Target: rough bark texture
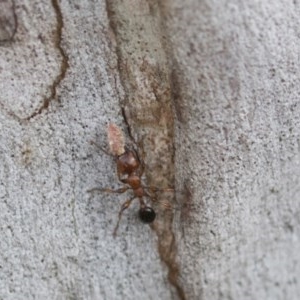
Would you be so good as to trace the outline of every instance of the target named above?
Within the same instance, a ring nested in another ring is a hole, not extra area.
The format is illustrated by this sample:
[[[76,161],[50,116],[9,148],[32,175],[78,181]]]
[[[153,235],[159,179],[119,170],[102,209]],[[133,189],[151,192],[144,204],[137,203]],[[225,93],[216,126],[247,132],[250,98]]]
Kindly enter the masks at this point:
[[[296,1],[206,1],[157,1],[152,0],[98,1],[30,1],[0,0],[0,220],[0,299],[299,299],[300,208],[300,107],[299,22],[300,4]],[[136,215],[138,204],[133,204],[123,217],[116,240],[112,236],[120,204],[130,195],[90,194],[86,191],[96,186],[119,187],[113,160],[89,143],[91,139],[106,148],[106,124],[113,121],[138,140],[146,163],[145,182],[150,185],[176,186],[176,204],[173,193],[159,194],[155,206],[159,216],[152,229],[140,222]]]
[[[239,1],[188,1],[188,3],[178,1],[172,7],[167,21],[170,37],[173,43],[174,56],[177,63],[174,76],[178,83],[176,103],[177,112],[176,169],[177,186],[184,196],[182,214],[177,219],[182,222],[176,229],[182,280],[188,299],[300,299],[299,275],[300,231],[300,118],[299,87],[300,83],[299,46],[300,27],[299,16],[300,9],[298,1],[269,2],[265,1],[250,1],[246,4]]]

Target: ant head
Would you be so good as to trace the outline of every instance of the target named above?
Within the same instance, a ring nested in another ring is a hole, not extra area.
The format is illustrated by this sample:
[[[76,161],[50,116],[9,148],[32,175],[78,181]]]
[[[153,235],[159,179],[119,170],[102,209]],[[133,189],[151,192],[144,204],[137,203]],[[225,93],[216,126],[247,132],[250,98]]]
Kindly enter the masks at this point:
[[[150,207],[149,206],[145,206],[145,207],[140,208],[139,213],[139,217],[142,222],[147,223],[151,223],[155,220],[156,216],[156,214],[154,210]]]

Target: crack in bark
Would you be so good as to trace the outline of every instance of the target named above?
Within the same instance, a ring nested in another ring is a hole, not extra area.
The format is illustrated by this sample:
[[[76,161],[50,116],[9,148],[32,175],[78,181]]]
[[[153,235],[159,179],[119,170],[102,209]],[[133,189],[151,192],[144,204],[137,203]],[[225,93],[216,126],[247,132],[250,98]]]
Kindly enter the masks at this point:
[[[59,0],[51,0],[52,5],[56,15],[56,21],[57,25],[56,27],[55,46],[61,54],[62,60],[59,73],[54,80],[50,88],[51,93],[49,97],[44,98],[42,106],[36,111],[24,120],[29,120],[35,117],[40,114],[49,107],[51,101],[56,99],[57,97],[57,89],[60,84],[65,77],[66,75],[67,70],[69,67],[69,59],[63,48],[61,44],[62,38],[62,30],[64,26],[63,18],[61,10],[59,3]]]
[[[169,249],[165,247],[164,246],[164,240],[163,242],[164,234],[160,235],[159,237],[158,250],[161,258],[162,260],[166,265],[168,269],[168,278],[169,282],[173,285],[176,290],[178,296],[181,300],[185,300],[186,298],[185,293],[182,287],[179,282],[178,278],[180,274],[180,270],[177,262],[176,261],[177,249],[175,236],[172,230],[172,228],[167,228],[167,233],[169,236],[171,232],[171,242],[169,246]]]
[[[121,107],[121,111],[124,123],[125,123],[127,130],[129,136],[132,141],[134,141],[134,140],[131,129],[128,119],[126,114],[125,109],[124,107]]]
[[[132,11],[131,2],[126,3],[120,0],[106,0],[107,13],[111,28],[115,35],[118,70],[125,93],[125,99],[119,101],[124,121],[131,139],[135,136],[142,138],[142,149],[154,149],[153,153],[146,153],[145,163],[147,163],[146,176],[150,185],[160,184],[174,186],[174,133],[172,100],[170,68],[168,63],[166,50],[161,40],[163,36],[161,28],[157,28],[156,24],[161,24],[160,18],[159,5],[156,0],[141,0],[136,3],[136,9]],[[173,215],[171,207],[175,196],[171,195],[166,201],[166,207],[158,206],[160,218],[151,226],[158,238],[158,253],[168,270],[168,281],[175,289],[178,297],[182,300],[186,299],[184,291],[179,281],[180,269],[176,260],[177,254],[176,240],[172,229]]]

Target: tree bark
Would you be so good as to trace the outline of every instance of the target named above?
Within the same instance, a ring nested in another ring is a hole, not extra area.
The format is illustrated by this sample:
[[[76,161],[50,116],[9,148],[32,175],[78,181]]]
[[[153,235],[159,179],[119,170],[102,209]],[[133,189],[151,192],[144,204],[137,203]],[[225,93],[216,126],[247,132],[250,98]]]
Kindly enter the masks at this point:
[[[0,206],[1,231],[0,252],[0,299],[269,299],[299,299],[300,205],[300,113],[299,18],[300,4],[296,2],[265,1],[242,3],[236,0],[216,2],[206,1],[107,0],[89,1],[28,1],[6,0],[0,2]],[[116,123],[124,132],[127,144],[136,148],[145,162],[144,184],[165,189],[154,196],[150,202],[157,213],[157,219],[150,227],[141,223],[137,216],[139,205],[136,201],[124,213],[116,239],[112,235],[121,204],[132,194],[88,193],[89,189],[96,187],[122,188],[117,178],[115,161],[89,142],[93,141],[108,150],[106,131],[108,122]]]

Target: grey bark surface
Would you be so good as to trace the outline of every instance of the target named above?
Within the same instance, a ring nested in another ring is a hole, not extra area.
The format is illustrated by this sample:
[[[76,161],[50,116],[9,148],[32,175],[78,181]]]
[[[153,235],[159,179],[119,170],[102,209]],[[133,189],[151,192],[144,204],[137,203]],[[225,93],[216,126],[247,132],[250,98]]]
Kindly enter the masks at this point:
[[[120,206],[127,195],[91,194],[86,191],[95,186],[120,188],[113,159],[90,144],[91,139],[106,147],[106,124],[113,121],[126,131],[120,103],[127,93],[120,71],[120,60],[109,14],[104,1],[7,1],[0,1],[0,92],[0,233],[0,299],[275,299],[300,299],[299,275],[300,231],[300,67],[299,63],[300,5],[297,1],[254,1],[248,3],[237,1],[167,1],[159,7],[163,41],[169,61],[175,121],[175,162],[169,169],[175,169],[176,202],[174,208],[172,249],[171,254],[180,270],[178,284],[170,279],[170,272],[176,270],[162,253],[159,230],[141,223],[136,214],[138,207],[137,202],[125,212],[116,240],[111,236]],[[147,15],[157,10],[156,1],[127,1],[134,9]],[[148,2],[151,10],[142,10]],[[139,132],[139,128],[133,128],[133,133]],[[169,226],[158,220],[160,226]]]

